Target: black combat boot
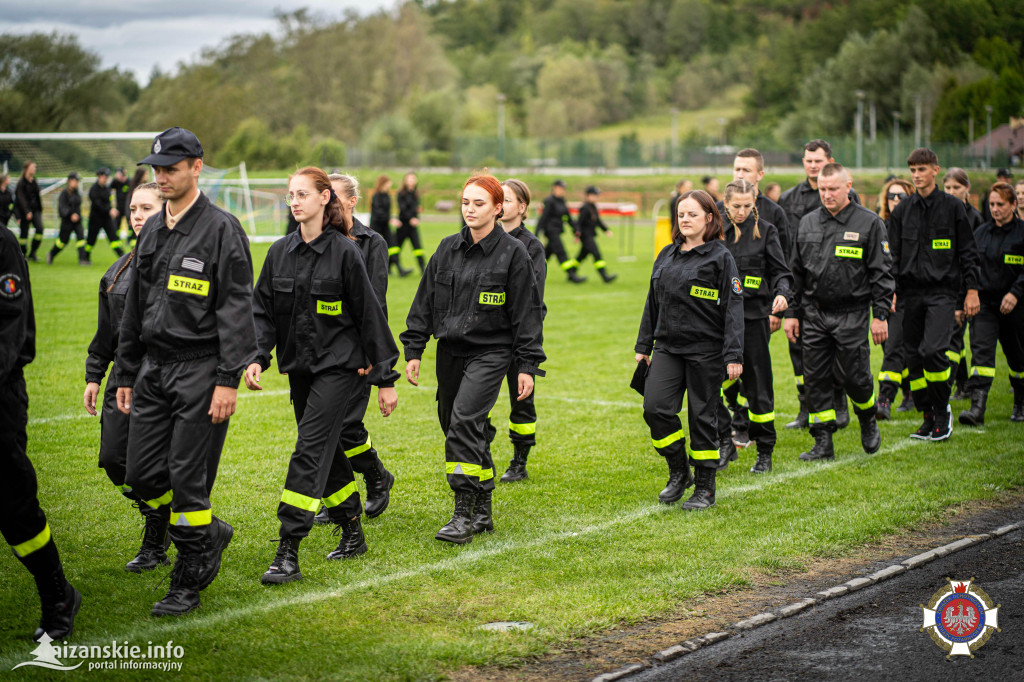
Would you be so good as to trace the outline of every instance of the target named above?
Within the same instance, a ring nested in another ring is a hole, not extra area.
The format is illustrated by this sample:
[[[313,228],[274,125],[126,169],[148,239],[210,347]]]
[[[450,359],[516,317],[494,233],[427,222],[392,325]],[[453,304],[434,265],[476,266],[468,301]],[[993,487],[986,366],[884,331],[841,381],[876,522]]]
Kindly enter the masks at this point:
[[[567,274],[569,281],[577,284],[585,282],[587,278],[577,275],[577,267],[572,267],[567,270]]]
[[[281,537],[279,541],[279,545],[273,562],[261,578],[261,583],[265,585],[285,583],[303,579],[298,561],[298,551],[301,538],[297,537]]]
[[[169,545],[168,529],[170,509],[166,504],[154,510],[144,503],[136,503],[145,521],[142,544],[135,558],[125,565],[125,571],[136,573],[152,570],[159,566],[171,565],[165,553]]]
[[[602,278],[605,283],[610,283],[617,279],[618,275],[616,274],[611,274],[607,273],[605,268],[598,268],[598,272]]]
[[[797,417],[792,421],[786,424],[784,428],[791,429],[803,429],[808,428],[809,422],[809,416],[806,406],[803,392],[799,392],[799,411]]]
[[[368,549],[361,526],[360,519],[357,515],[356,517],[341,522],[335,530],[335,535],[340,529],[341,537],[338,547],[327,555],[327,559],[334,560],[350,559],[365,553]]]
[[[395,477],[384,466],[379,457],[375,456],[371,467],[364,475],[366,486],[366,500],[364,511],[367,517],[371,519],[379,516],[389,507],[390,493],[395,481]]]
[[[198,590],[204,589],[210,585],[219,573],[223,552],[230,542],[233,536],[233,526],[213,515],[209,529],[209,533],[204,541],[204,550],[198,555]]]
[[[902,387],[902,399],[900,404],[897,408],[897,412],[902,413],[911,411],[915,409],[914,399],[912,393],[909,389],[909,383],[905,383]]]
[[[39,626],[32,635],[37,642],[45,633],[53,640],[67,639],[73,633],[74,619],[81,606],[82,596],[65,578],[56,545],[51,540],[39,549],[24,557],[17,556],[33,576],[41,602],[41,617]]]
[[[519,443],[513,443],[514,452],[513,457],[508,468],[499,480],[504,483],[515,482],[527,479],[528,475],[526,468],[527,461],[531,446]]]
[[[891,382],[888,381],[879,383],[879,396],[876,404],[877,408],[875,418],[880,421],[887,421],[891,419],[892,403],[898,390],[898,386]]]
[[[155,616],[179,616],[187,614],[201,605],[200,596],[200,573],[204,560],[201,554],[193,551],[179,551],[173,568],[170,574],[170,587],[165,597],[154,605],[151,612]]]
[[[322,505],[319,511],[314,517],[313,522],[316,525],[326,525],[331,523],[331,519],[326,506]]]
[[[771,472],[772,468],[772,460],[773,446],[761,443],[757,443],[757,456],[755,464],[750,470],[751,473],[759,474]]]
[[[473,510],[472,519],[472,530],[474,534],[479,534],[484,532],[491,533],[494,529],[492,513],[492,491],[484,491],[477,494]]]
[[[659,502],[666,504],[672,504],[681,499],[686,489],[695,483],[686,455],[678,454],[665,457],[670,472],[668,482],[659,495]]]
[[[720,445],[719,449],[720,455],[717,465],[717,469],[722,470],[726,469],[730,462],[737,460],[739,455],[731,437],[726,437],[720,441]]]
[[[836,389],[834,392],[834,402],[836,418],[836,429],[843,429],[850,425],[850,414],[846,392],[842,389]]]
[[[802,453],[798,458],[803,461],[832,460],[835,456],[833,445],[832,431],[826,429],[814,429],[811,434],[814,438],[815,442],[810,451]]]
[[[972,426],[982,426],[984,423],[984,418],[987,400],[987,391],[983,389],[975,389],[970,392],[970,396],[971,404],[970,408],[961,412],[958,417],[959,424]]]
[[[696,468],[696,480],[694,492],[691,497],[680,506],[685,510],[703,510],[715,505],[716,476],[717,470],[712,467],[697,466]]]
[[[435,535],[436,539],[457,544],[465,544],[471,541],[473,535],[472,516],[476,493],[472,492],[456,491],[454,497],[454,512],[451,520]]]
[[[880,433],[875,415],[870,414],[858,415],[860,423],[861,437],[862,448],[866,454],[873,454],[879,450],[881,443],[881,438]]]

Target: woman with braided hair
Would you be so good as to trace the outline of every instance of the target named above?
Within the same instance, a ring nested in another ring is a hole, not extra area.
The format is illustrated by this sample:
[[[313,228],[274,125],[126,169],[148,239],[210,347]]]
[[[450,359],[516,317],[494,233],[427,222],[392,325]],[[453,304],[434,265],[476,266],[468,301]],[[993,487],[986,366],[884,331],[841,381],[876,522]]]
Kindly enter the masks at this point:
[[[755,204],[756,192],[753,183],[740,179],[726,185],[723,202],[724,212],[724,243],[734,258],[742,286],[744,325],[743,354],[740,392],[749,424],[749,436],[756,442],[757,458],[751,473],[765,473],[771,471],[773,450],[776,441],[772,363],[769,348],[770,335],[782,327],[781,314],[787,309],[792,287],[792,276],[787,264],[776,227],[760,218]],[[720,446],[719,468],[725,468],[730,460],[737,457],[731,434],[730,412],[720,400],[718,407],[718,427]]]
[[[117,384],[111,380],[107,385],[100,408],[101,432],[99,463],[115,487],[139,509],[145,521],[145,527],[142,544],[135,558],[126,564],[125,569],[130,572],[141,573],[169,563],[166,554],[170,507],[165,505],[156,510],[144,504],[125,482],[129,417],[118,409],[116,400]],[[133,250],[116,260],[101,278],[99,289],[99,305],[97,331],[88,349],[86,364],[86,386],[83,398],[85,408],[90,415],[97,416],[96,407],[100,386],[109,365],[115,358],[122,315],[133,271],[129,266],[134,256]],[[134,188],[128,203],[130,224],[135,235],[139,233],[148,218],[163,210],[164,202],[155,183],[146,183]]]

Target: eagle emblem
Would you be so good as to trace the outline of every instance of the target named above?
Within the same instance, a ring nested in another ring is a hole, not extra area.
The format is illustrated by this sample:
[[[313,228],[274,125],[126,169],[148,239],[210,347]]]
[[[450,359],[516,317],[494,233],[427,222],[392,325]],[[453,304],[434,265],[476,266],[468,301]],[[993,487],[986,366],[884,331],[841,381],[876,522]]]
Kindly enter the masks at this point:
[[[998,624],[999,605],[995,605],[986,593],[971,580],[952,580],[933,595],[928,605],[922,604],[923,616],[922,631],[927,631],[934,642],[947,653],[947,658],[959,655],[974,656],[973,652],[985,644],[994,632],[1000,631]]]

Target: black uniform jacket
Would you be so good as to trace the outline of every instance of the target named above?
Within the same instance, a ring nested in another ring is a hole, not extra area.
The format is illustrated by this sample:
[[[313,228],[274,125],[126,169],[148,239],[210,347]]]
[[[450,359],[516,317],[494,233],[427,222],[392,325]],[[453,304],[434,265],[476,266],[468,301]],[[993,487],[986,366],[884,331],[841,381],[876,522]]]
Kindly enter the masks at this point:
[[[894,290],[889,242],[884,223],[878,215],[851,201],[836,217],[822,207],[805,216],[800,222],[791,261],[791,268],[794,278],[795,318],[802,318],[802,309],[809,304],[823,310],[844,311],[858,309],[870,303],[875,319],[887,319],[891,307]]]
[[[77,189],[73,192],[68,192],[66,189],[61,191],[58,200],[58,211],[62,225],[73,225],[70,217],[74,214],[79,214],[79,223],[81,223],[81,207],[82,199]]]
[[[598,208],[594,202],[584,202],[580,209],[577,222],[576,234],[582,236],[586,235],[591,236],[596,235],[596,229],[600,228],[603,232],[607,233],[608,229],[601,218]]]
[[[356,238],[356,242],[362,256],[366,270],[372,286],[373,291],[384,313],[386,320],[388,315],[386,296],[388,284],[388,245],[386,240],[378,233],[368,228],[357,219],[353,218],[353,225],[351,231],[351,235]]]
[[[811,187],[809,180],[805,180],[781,194],[778,204],[786,212],[791,230],[795,230],[804,216],[817,209],[823,207],[818,190]],[[849,195],[852,202],[857,204],[861,203],[857,192],[851,188]]]
[[[371,201],[371,205],[370,226],[374,231],[382,233],[386,232],[391,213],[391,200],[390,195],[386,192],[378,192],[373,194]]]
[[[91,206],[90,211],[90,220],[94,214],[98,215],[108,215],[112,206],[111,201],[111,189],[109,185],[103,187],[97,182],[89,189],[89,197]]]
[[[29,181],[22,176],[18,181],[16,188],[16,198],[15,215],[20,218],[24,218],[29,213],[42,212],[42,205],[40,191],[38,182],[35,178]]]
[[[112,181],[115,198],[115,202],[114,207],[119,211],[121,215],[127,217],[129,214],[128,206],[129,202],[129,198],[131,191],[128,179],[122,182],[115,180]]]
[[[15,196],[10,185],[0,192],[0,227],[7,225],[14,212],[15,204]]]
[[[533,264],[525,246],[497,224],[490,233],[474,245],[468,226],[442,240],[429,262],[420,283],[407,318],[407,330],[400,335],[407,360],[419,359],[431,335],[444,343],[453,356],[471,356],[491,350],[512,348],[518,372],[545,376],[539,365],[546,359],[542,347],[542,304]]]
[[[177,362],[212,355],[218,356],[215,385],[237,388],[242,373],[257,351],[252,309],[252,263],[247,236],[235,217],[211,203],[205,195],[200,194],[195,203],[171,230],[165,224],[165,210],[148,219],[140,233],[130,267],[132,271],[118,342],[115,378],[119,386],[133,386],[144,355],[148,354],[155,363]]]
[[[985,221],[980,212],[968,203],[965,203],[965,209],[967,213],[968,221],[973,231],[976,231]]]
[[[397,194],[398,214],[398,218],[403,225],[409,225],[411,219],[418,217],[420,210],[420,203],[418,195],[415,191],[409,191],[402,189]]]
[[[792,275],[783,252],[776,227],[762,220],[758,221],[760,238],[754,239],[753,232],[754,222],[752,213],[740,227],[740,237],[736,242],[736,229],[727,217],[723,241],[735,260],[743,292],[744,320],[762,320],[771,314],[772,304],[776,296],[782,295],[789,301],[792,297]]]
[[[890,221],[890,234],[893,268],[897,293],[942,291],[958,294],[964,289],[978,289],[978,250],[963,201],[935,188],[927,198],[915,193],[904,200],[894,209]]]
[[[539,239],[521,224],[512,230],[508,234],[522,242],[526,249],[532,263],[537,286],[542,303],[542,320],[546,315],[546,305],[543,301],[546,281],[547,264],[544,247]]]
[[[1018,307],[1024,299],[1024,221],[1015,215],[1011,221],[1002,226],[998,226],[993,222],[984,223],[975,233],[981,264],[980,270],[979,295],[991,300],[1001,300],[1006,293],[1012,293],[1019,300]]]
[[[278,364],[280,372],[309,375],[333,368],[353,370],[374,365],[368,381],[378,386],[392,387],[399,374],[393,370],[399,354],[383,311],[375,295],[357,244],[335,229],[328,229],[310,243],[303,241],[300,230],[275,242],[269,250],[256,286],[254,301],[254,310],[259,350],[256,360],[265,371],[270,365],[272,348],[278,348]]]
[[[89,346],[86,362],[86,382],[101,383],[109,365],[115,359],[119,331],[133,272],[131,267],[122,268],[131,257],[130,253],[122,256],[109,268],[100,280],[97,329],[93,339]]]
[[[557,197],[552,194],[545,198],[541,214],[539,218],[535,232],[538,236],[542,233],[559,235],[563,230],[563,223],[568,224],[574,233],[578,230],[571,216],[564,198]]]
[[[721,349],[726,364],[742,362],[744,325],[742,284],[733,257],[722,240],[713,240],[687,251],[681,251],[678,243],[669,244],[659,253],[654,264],[650,286],[634,351],[649,356],[654,348],[685,356],[690,351],[712,351]]]
[[[32,362],[35,355],[35,322],[28,268],[17,239],[10,230],[0,228],[0,379],[6,386],[12,372]]]

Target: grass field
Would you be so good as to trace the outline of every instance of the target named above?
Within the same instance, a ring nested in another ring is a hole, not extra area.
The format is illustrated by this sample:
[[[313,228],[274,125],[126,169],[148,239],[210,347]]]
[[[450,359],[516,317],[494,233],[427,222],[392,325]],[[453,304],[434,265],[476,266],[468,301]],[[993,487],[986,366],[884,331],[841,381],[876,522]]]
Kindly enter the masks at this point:
[[[261,395],[241,390],[213,496],[214,511],[237,529],[218,578],[202,595],[203,607],[183,619],[153,619],[149,608],[165,593],[167,568],[139,576],[123,571],[141,541],[141,519],[96,466],[99,423],[82,409],[84,358],[95,326],[97,281],[114,256],[101,244],[92,269],[80,268],[68,252],[52,266],[32,265],[38,333],[38,358],[26,371],[30,396],[29,451],[39,474],[40,494],[70,579],[85,596],[73,640],[83,644],[167,642],[185,647],[182,674],[198,678],[385,680],[436,679],[467,665],[513,666],[560,643],[675,611],[702,593],[746,589],[758,575],[798,570],[812,557],[840,556],[882,535],[897,534],[936,518],[945,507],[998,497],[1024,483],[1023,426],[1011,423],[1006,365],[1001,355],[984,430],[957,429],[946,444],[916,443],[907,438],[917,419],[907,415],[882,425],[883,447],[875,456],[861,452],[856,425],[836,436],[838,459],[825,465],[797,461],[810,436],[781,429],[797,409],[783,336],[773,337],[780,436],[773,474],[751,475],[752,447],[719,478],[717,507],[694,515],[656,504],[667,470],[651,447],[638,396],[628,388],[636,331],[651,271],[651,228],[638,227],[639,259],[617,263],[618,236],[601,241],[618,281],[604,286],[586,263],[587,284],[569,285],[556,268],[548,274],[545,346],[548,377],[538,381],[539,443],[530,459],[530,480],[495,491],[495,533],[460,548],[433,540],[434,533],[450,516],[453,500],[444,479],[443,444],[433,400],[433,342],[424,359],[422,389],[400,384],[398,411],[386,420],[371,411],[365,421],[387,466],[398,476],[390,507],[382,517],[363,524],[371,551],[356,561],[328,562],[323,556],[338,543],[327,528],[316,528],[300,549],[304,580],[272,589],[258,583],[275,552],[276,509],[296,431],[283,377],[270,370]],[[31,579],[9,552],[0,552],[0,671],[29,659],[39,605]],[[389,300],[392,331],[398,336],[417,282],[392,279]],[[525,621],[535,624],[528,632],[494,633],[478,627],[493,621]],[[425,225],[426,248],[431,251],[454,224]],[[511,452],[501,434],[493,447],[500,474]],[[508,419],[504,394],[494,412],[498,426]],[[252,249],[259,268],[268,246]],[[41,671],[24,667],[16,674],[31,677]]]

